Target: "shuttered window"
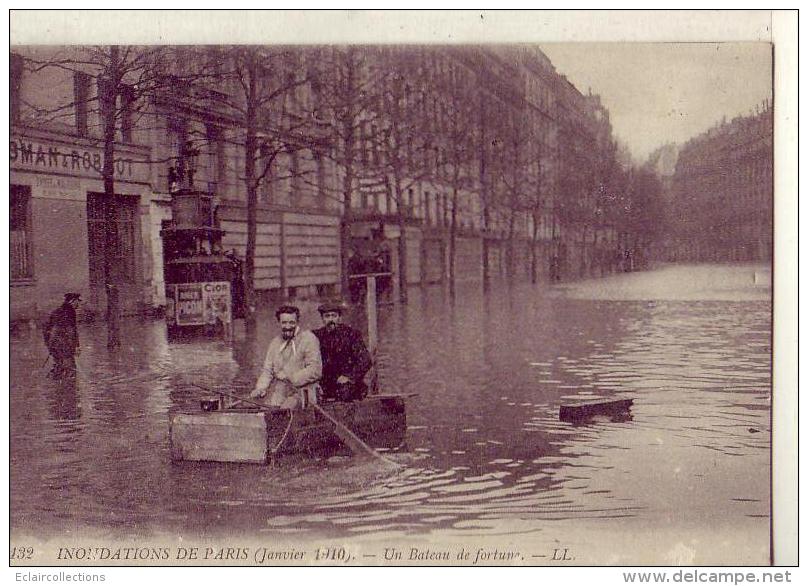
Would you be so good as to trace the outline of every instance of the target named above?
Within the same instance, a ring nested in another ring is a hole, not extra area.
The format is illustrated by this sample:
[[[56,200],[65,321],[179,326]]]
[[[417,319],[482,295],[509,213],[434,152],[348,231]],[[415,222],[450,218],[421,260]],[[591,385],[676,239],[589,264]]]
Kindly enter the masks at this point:
[[[10,185],[10,264],[11,280],[29,279],[34,277],[33,267],[31,228],[31,191],[29,186]]]

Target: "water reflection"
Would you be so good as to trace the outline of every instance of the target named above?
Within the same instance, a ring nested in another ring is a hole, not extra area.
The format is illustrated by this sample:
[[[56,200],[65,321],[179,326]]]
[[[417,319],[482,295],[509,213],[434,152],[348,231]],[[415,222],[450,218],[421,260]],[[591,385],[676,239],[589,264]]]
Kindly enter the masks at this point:
[[[79,398],[77,380],[73,377],[66,377],[63,379],[54,381],[50,389],[48,404],[50,416],[52,420],[61,421],[74,421],[80,419],[81,415],[81,410]]]
[[[11,428],[12,528],[42,531],[88,526],[125,534],[175,530],[207,534],[237,530],[271,534],[392,536],[442,531],[455,535],[534,531],[545,521],[620,519],[644,527],[757,521],[765,538],[769,508],[770,304],[767,291],[746,291],[733,301],[723,288],[717,300],[698,282],[699,268],[644,275],[677,283],[694,278],[701,296],[642,298],[648,284],[635,274],[606,283],[620,296],[588,281],[557,288],[521,286],[508,289],[462,287],[454,300],[440,286],[413,290],[407,306],[385,306],[380,311],[377,361],[382,392],[418,393],[408,406],[407,454],[391,454],[407,466],[400,474],[347,460],[336,462],[320,458],[289,458],[276,467],[211,464],[172,465],[167,451],[168,410],[198,407],[200,392],[192,383],[213,387],[250,386],[276,325],[269,309],[262,313],[256,337],[247,339],[240,331],[232,345],[213,339],[168,345],[160,322],[130,323],[127,345],[117,354],[105,351],[103,326],[88,328],[75,388],[56,390],[33,365],[45,357],[35,336],[12,341]],[[634,398],[630,418],[598,418],[577,426],[557,420],[561,403],[595,397]],[[316,303],[303,304],[303,327],[317,327]]]

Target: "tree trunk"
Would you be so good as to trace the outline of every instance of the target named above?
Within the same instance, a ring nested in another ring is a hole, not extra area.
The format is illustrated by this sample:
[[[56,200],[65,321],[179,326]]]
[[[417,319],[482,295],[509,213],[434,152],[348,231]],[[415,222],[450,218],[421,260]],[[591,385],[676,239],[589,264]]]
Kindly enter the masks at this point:
[[[489,228],[490,218],[490,213],[488,208],[489,198],[487,175],[487,140],[486,133],[487,121],[485,103],[481,101],[480,114],[480,150],[479,175],[481,190],[481,197],[483,209],[483,227],[482,254],[483,290],[486,291],[490,288],[490,278],[489,255],[487,233]]]
[[[538,281],[537,268],[537,254],[536,250],[538,234],[538,229],[539,219],[536,212],[534,210],[533,217],[533,225],[531,243],[531,283],[535,285]]]
[[[352,162],[345,165],[345,174],[343,180],[343,215],[340,225],[340,241],[341,275],[340,287],[343,298],[349,298],[350,292],[350,268],[349,263],[351,251],[351,219],[352,211],[351,206],[353,175]]]
[[[509,217],[508,228],[508,235],[506,245],[506,272],[508,280],[512,284],[515,280],[516,265],[515,260],[515,218],[516,214],[515,210],[511,210]]]
[[[458,188],[455,186],[452,193],[452,208],[450,217],[449,250],[449,288],[451,295],[455,295],[456,285],[456,252],[457,230],[457,211],[459,192]],[[455,180],[455,185],[458,183]]]
[[[115,204],[114,164],[115,150],[115,111],[117,99],[117,87],[119,83],[119,48],[111,45],[109,66],[102,100],[103,106],[104,157],[102,172],[105,198],[105,241],[104,274],[107,303],[106,314],[108,333],[107,348],[116,348],[120,346],[120,328],[119,319],[120,313],[117,277],[113,256],[117,256],[118,247],[117,218],[117,208]]]
[[[582,226],[581,253],[580,276],[587,277],[587,256],[586,252],[587,244],[587,226],[585,222]]]
[[[247,192],[247,238],[245,256],[244,281],[245,313],[245,328],[248,335],[256,331],[255,257],[257,236],[257,196],[256,173],[257,140],[256,119],[256,80],[257,70],[254,58],[250,55],[248,67],[248,89],[245,124],[246,128],[245,149],[245,181]]]
[[[404,210],[402,204],[400,185],[400,181],[396,176],[395,181],[395,189],[397,205],[397,215],[399,231],[398,247],[399,291],[399,299],[401,303],[406,303],[408,299],[407,288],[407,248]]]
[[[490,287],[490,277],[489,254],[489,241],[486,233],[484,230],[482,238],[482,261],[483,283],[483,288],[486,292]]]
[[[350,278],[349,262],[351,251],[351,232],[352,198],[354,178],[354,151],[355,115],[353,97],[353,90],[355,83],[355,74],[352,48],[348,48],[346,57],[347,75],[346,85],[347,89],[347,103],[343,121],[343,128],[345,147],[343,159],[344,169],[342,196],[342,208],[343,215],[340,226],[340,244],[341,272],[340,287],[343,298],[348,299],[350,295]]]

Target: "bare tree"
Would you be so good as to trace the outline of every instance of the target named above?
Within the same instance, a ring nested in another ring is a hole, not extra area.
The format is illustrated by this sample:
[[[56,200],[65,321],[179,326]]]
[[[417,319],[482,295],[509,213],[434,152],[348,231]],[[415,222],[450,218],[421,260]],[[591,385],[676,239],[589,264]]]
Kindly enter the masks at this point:
[[[538,265],[537,252],[539,229],[550,208],[549,204],[550,194],[546,192],[548,187],[547,174],[546,148],[543,136],[537,136],[533,142],[527,170],[527,188],[524,194],[524,209],[529,213],[531,220],[530,249],[530,276],[532,284],[536,284],[538,280]]]
[[[349,267],[351,224],[353,218],[352,201],[358,178],[363,172],[360,157],[362,134],[369,124],[373,127],[381,114],[373,107],[377,97],[376,91],[379,80],[372,72],[373,54],[371,49],[348,45],[317,49],[316,54],[318,62],[313,82],[315,117],[326,123],[328,147],[322,151],[337,165],[341,175],[340,189],[335,197],[339,203],[342,216],[340,226],[341,292],[344,297],[349,294]]]
[[[29,113],[34,123],[48,123],[72,115],[78,105],[82,108],[83,115],[81,132],[90,140],[103,146],[103,158],[99,171],[102,177],[106,204],[104,208],[104,283],[106,295],[106,316],[108,328],[107,346],[114,349],[120,345],[120,330],[119,277],[115,261],[119,246],[117,228],[116,208],[113,204],[115,193],[115,159],[119,136],[127,134],[136,124],[136,118],[146,110],[149,102],[147,98],[166,86],[166,72],[172,51],[166,47],[111,46],[81,46],[55,52],[42,59],[31,57],[27,59],[26,67],[35,72],[59,69],[97,81],[97,94],[76,95],[74,101],[49,110],[37,109]],[[94,129],[90,120],[96,119],[96,114],[100,128]]]
[[[447,118],[445,122],[442,145],[445,156],[441,160],[442,179],[449,187],[451,191],[449,224],[448,275],[450,292],[454,295],[456,284],[456,258],[458,223],[458,212],[460,208],[460,195],[473,187],[477,179],[474,173],[474,167],[477,160],[477,146],[474,142],[478,124],[477,114],[474,108],[474,101],[469,99],[470,89],[462,75],[456,73],[460,70],[455,69],[453,75],[442,75],[436,83],[436,89],[446,104]]]
[[[482,255],[483,287],[486,291],[490,285],[490,240],[497,218],[500,204],[498,195],[499,187],[498,169],[501,165],[501,156],[502,138],[504,134],[502,115],[504,108],[498,97],[481,90],[478,94],[478,123],[476,137],[477,162],[479,194],[482,216]]]
[[[516,271],[515,262],[515,242],[517,234],[517,220],[529,206],[529,199],[534,193],[536,176],[530,172],[534,162],[531,159],[534,154],[535,139],[532,126],[522,113],[514,113],[507,119],[495,166],[495,171],[498,182],[502,185],[502,204],[507,220],[506,261],[506,273],[509,279],[514,279]]]
[[[397,222],[399,230],[398,249],[399,295],[402,302],[407,302],[407,254],[406,221],[411,203],[407,196],[418,184],[431,176],[436,166],[433,132],[428,127],[429,121],[427,93],[430,89],[425,78],[427,69],[422,50],[397,48],[383,51],[381,57],[382,69],[375,93],[377,97],[375,106],[381,115],[381,130],[373,137],[373,144],[379,151],[378,160],[374,166],[377,172],[388,181],[391,198],[395,204]]]
[[[297,102],[295,94],[310,82],[307,72],[299,63],[300,50],[251,46],[220,48],[215,63],[216,71],[206,70],[208,79],[224,86],[225,91],[217,92],[213,104],[231,117],[234,123],[227,141],[243,149],[244,157],[243,179],[247,198],[247,235],[244,270],[245,302],[246,309],[245,322],[248,332],[254,331],[256,324],[255,259],[257,239],[257,220],[259,187],[263,184],[301,175],[306,171],[292,169],[286,174],[273,172],[274,164],[281,155],[295,153],[315,148],[319,145],[315,126]]]

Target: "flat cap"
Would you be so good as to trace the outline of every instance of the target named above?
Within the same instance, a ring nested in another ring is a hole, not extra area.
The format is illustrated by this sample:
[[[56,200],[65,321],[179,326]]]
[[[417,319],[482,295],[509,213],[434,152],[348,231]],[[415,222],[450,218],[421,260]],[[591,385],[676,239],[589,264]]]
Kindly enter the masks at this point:
[[[329,300],[331,301],[326,301],[319,305],[318,310],[321,315],[327,312],[337,312],[341,314],[345,309],[342,301],[338,300]]]

